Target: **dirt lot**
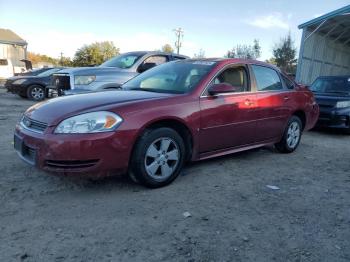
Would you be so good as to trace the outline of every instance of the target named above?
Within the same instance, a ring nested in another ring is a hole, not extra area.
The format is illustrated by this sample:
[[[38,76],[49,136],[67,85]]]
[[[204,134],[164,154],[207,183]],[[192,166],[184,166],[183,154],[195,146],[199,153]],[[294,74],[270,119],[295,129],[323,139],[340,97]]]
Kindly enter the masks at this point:
[[[0,91],[0,158],[2,166],[0,180],[0,261],[196,261],[350,261],[350,136],[342,134],[312,131],[304,134],[300,147],[295,153],[288,155],[278,154],[270,148],[259,149],[209,161],[191,164],[174,183],[165,188],[150,190],[134,184],[125,178],[111,178],[96,182],[57,177],[40,172],[19,160],[12,148],[13,127],[23,111],[33,103]],[[279,186],[279,190],[268,189],[267,185]],[[185,211],[190,213],[191,217],[184,218]]]

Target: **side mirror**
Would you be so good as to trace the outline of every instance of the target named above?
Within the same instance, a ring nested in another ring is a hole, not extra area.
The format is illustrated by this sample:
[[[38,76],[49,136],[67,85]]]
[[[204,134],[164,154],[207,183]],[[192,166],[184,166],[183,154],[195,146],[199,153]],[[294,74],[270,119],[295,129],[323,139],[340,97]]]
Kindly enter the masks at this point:
[[[140,65],[138,69],[138,72],[141,73],[150,69],[156,66],[156,63],[144,63]]]
[[[223,93],[229,93],[234,92],[238,90],[238,88],[226,83],[221,83],[219,84],[215,84],[210,87],[209,86],[208,93],[213,96],[214,95],[215,95]]]

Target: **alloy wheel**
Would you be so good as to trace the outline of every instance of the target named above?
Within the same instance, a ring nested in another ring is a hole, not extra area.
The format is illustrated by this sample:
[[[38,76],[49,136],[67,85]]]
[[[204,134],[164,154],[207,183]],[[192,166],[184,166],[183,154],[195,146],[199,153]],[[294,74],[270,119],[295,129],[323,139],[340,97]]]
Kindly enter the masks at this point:
[[[41,88],[37,87],[33,87],[30,93],[31,93],[32,98],[36,100],[42,100],[44,97],[44,90]]]
[[[300,127],[298,123],[296,122],[292,122],[289,127],[287,133],[287,143],[290,148],[294,149],[297,145],[299,141],[301,133]]]
[[[180,158],[180,151],[178,146],[176,142],[172,139],[168,137],[163,137],[158,139],[151,143],[146,152],[144,163],[147,174],[154,179],[163,181],[170,177],[174,172],[179,162]]]

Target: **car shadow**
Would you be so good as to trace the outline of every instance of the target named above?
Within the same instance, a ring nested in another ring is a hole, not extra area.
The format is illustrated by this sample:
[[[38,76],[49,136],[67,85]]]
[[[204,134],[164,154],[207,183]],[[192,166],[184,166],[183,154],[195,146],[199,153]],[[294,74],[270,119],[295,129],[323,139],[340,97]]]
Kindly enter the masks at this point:
[[[57,178],[56,182],[64,184],[69,188],[77,190],[81,190],[94,191],[98,192],[106,190],[115,190],[115,189],[128,191],[132,192],[136,192],[152,190],[132,181],[128,175],[118,175],[106,177],[95,179],[85,178],[80,176],[78,177],[74,177],[57,174],[50,174]],[[275,152],[274,147],[266,147],[258,148],[217,157],[201,161],[191,162],[186,164],[181,172],[179,176],[186,176],[195,174],[192,171],[192,170],[202,166],[215,164],[219,166],[223,164],[223,162],[230,161],[238,161],[244,159],[249,159],[252,155],[262,151],[273,153]],[[46,176],[48,174],[43,174]]]

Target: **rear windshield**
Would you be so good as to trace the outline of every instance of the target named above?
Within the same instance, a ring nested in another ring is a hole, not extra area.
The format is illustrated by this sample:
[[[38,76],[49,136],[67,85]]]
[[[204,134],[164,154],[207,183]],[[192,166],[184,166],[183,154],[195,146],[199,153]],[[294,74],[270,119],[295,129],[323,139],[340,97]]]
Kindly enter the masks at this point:
[[[315,82],[311,85],[310,89],[314,92],[321,93],[350,93],[350,78],[345,77],[343,78],[332,78],[324,79],[320,78],[315,80]]]
[[[8,65],[8,63],[7,59],[0,59],[0,67],[1,65],[4,66]]]

